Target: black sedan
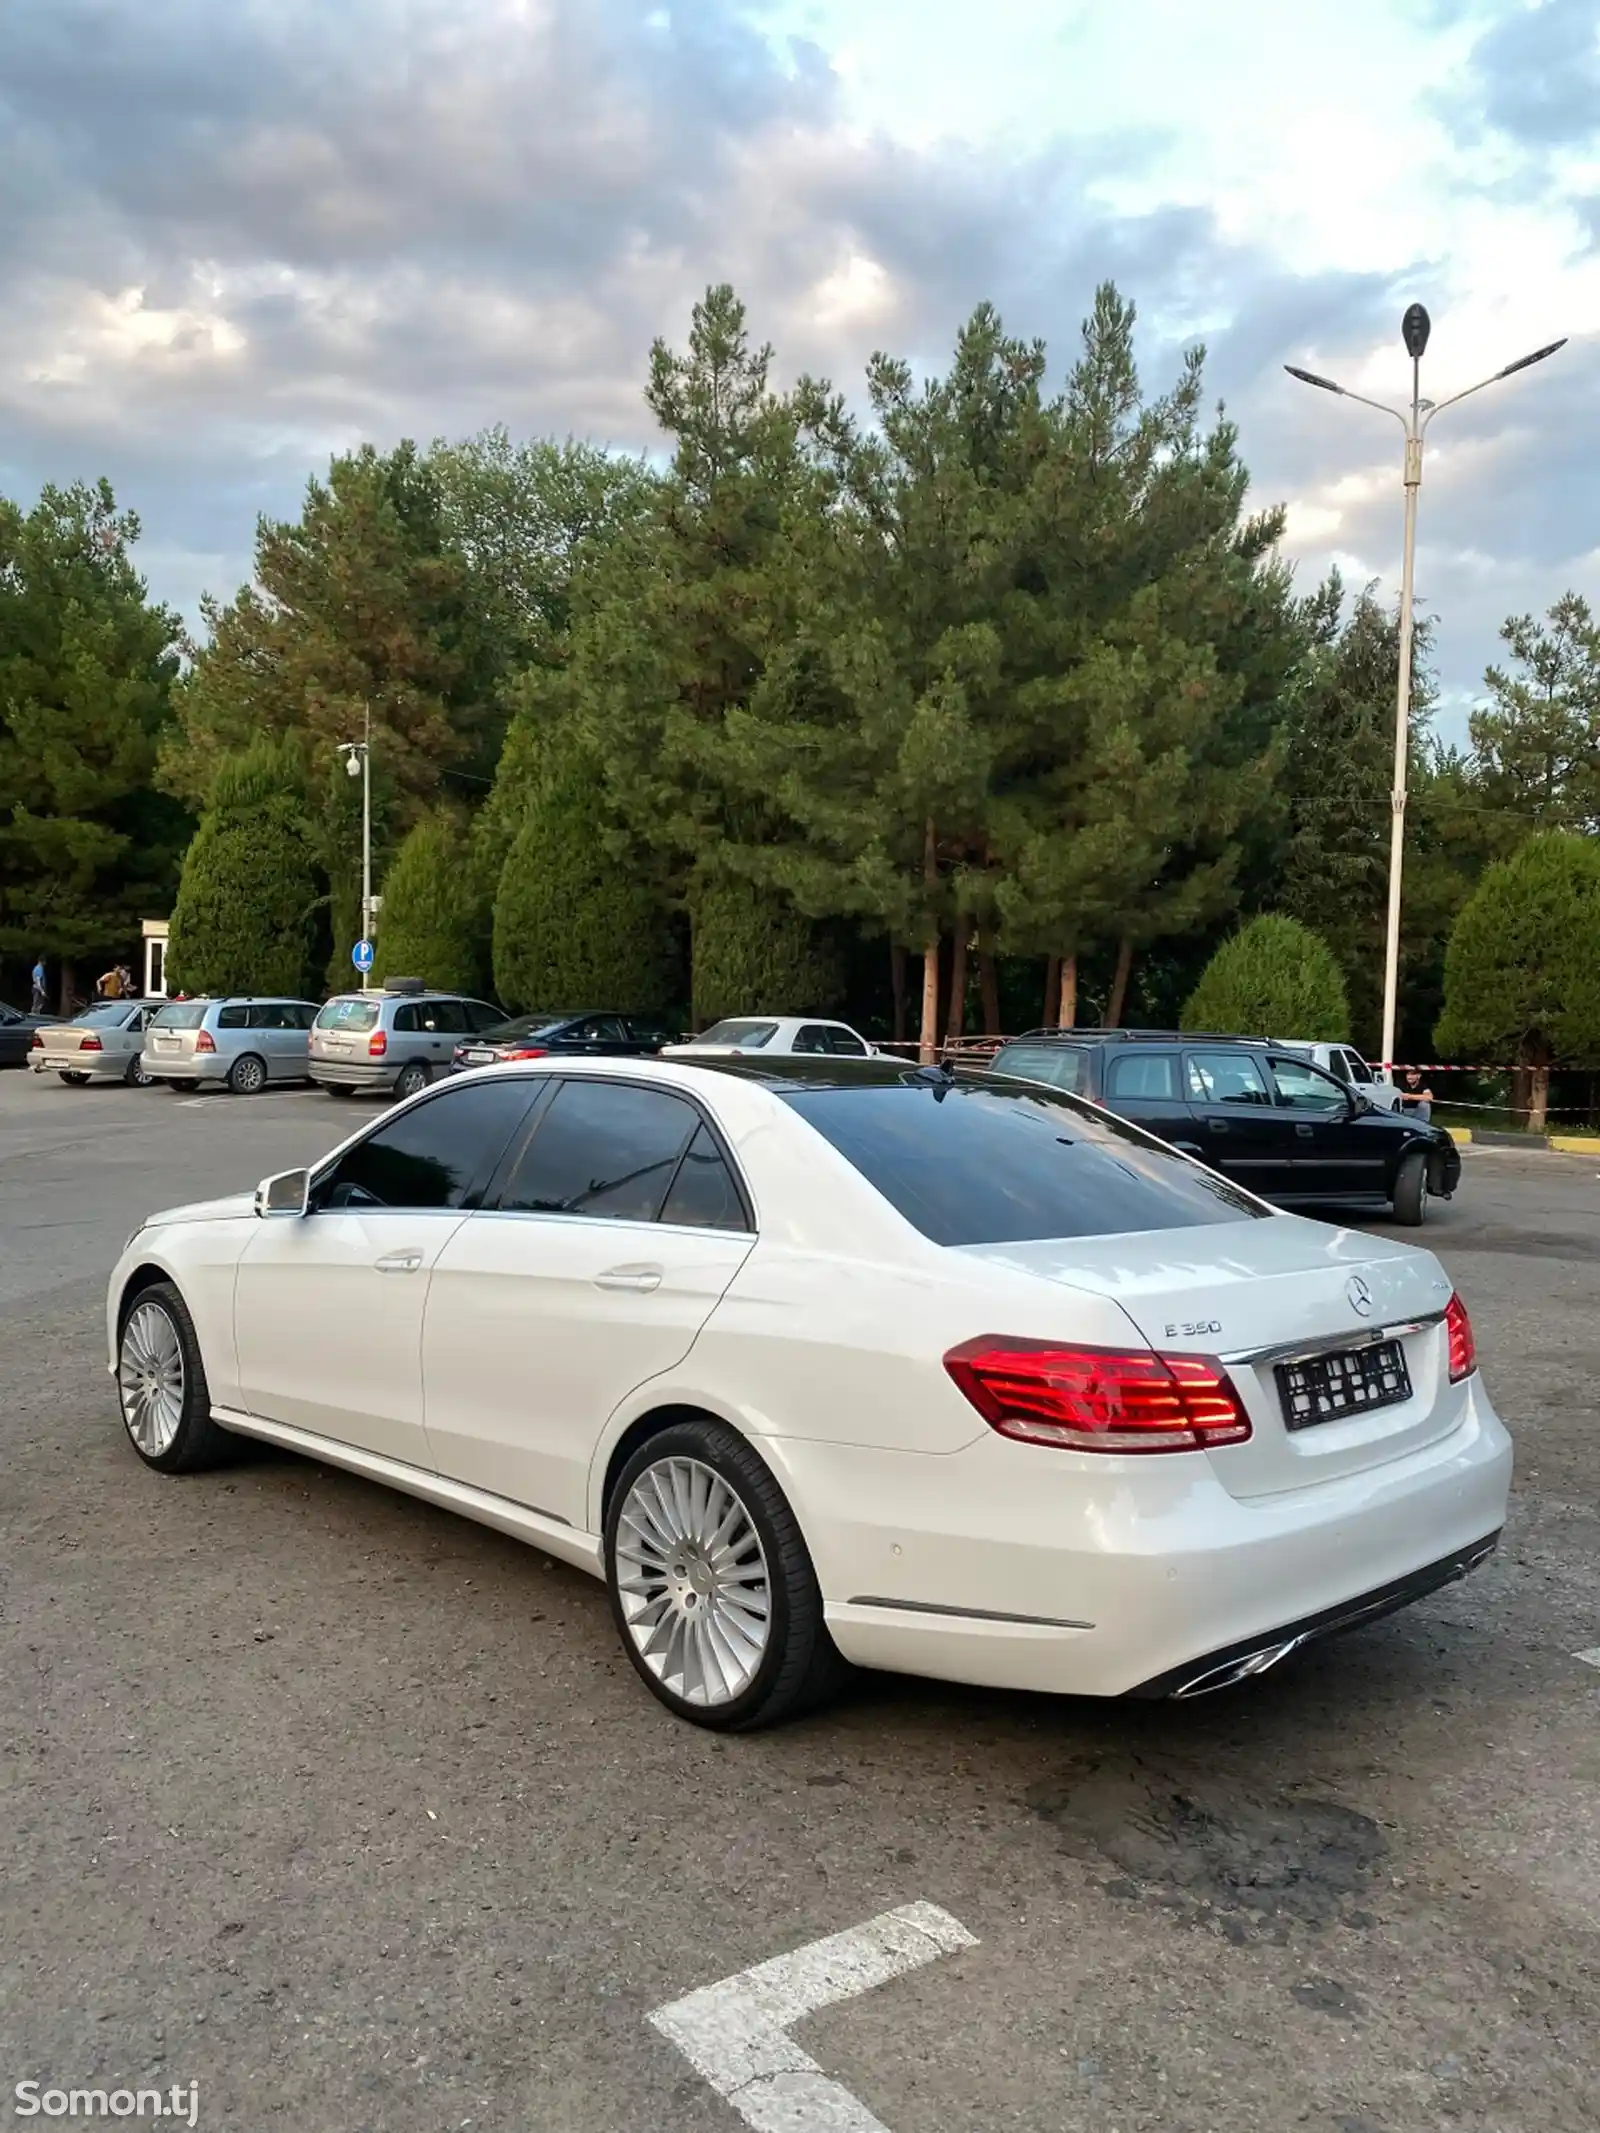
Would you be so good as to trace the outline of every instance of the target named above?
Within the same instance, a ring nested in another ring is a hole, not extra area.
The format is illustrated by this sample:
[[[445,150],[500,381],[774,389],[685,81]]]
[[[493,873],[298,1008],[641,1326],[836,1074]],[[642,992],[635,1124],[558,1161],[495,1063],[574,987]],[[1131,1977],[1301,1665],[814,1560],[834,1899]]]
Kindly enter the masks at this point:
[[[553,1056],[608,1057],[653,1055],[673,1034],[653,1018],[615,1012],[592,1010],[562,1014],[528,1014],[516,1017],[456,1044],[451,1062],[455,1072],[506,1062]]]
[[[0,1066],[25,1066],[28,1062],[34,1034],[39,1029],[59,1023],[63,1019],[59,1016],[27,1014],[0,1002]]]

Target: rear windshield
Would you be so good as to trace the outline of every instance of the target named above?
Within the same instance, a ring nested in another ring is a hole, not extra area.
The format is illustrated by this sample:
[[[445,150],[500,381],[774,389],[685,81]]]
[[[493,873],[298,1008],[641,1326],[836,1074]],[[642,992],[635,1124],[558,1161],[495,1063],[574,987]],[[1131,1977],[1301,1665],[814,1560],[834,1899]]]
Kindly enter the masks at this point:
[[[125,1022],[133,1011],[125,1001],[93,1007],[75,1018],[77,1023],[83,1025],[120,1025]]]
[[[154,1017],[151,1026],[178,1029],[193,1029],[201,1026],[211,1002],[203,1000],[171,1004],[161,1009]]]
[[[1045,1090],[957,1082],[947,1086],[907,1081],[856,1088],[792,1086],[777,1091],[910,1222],[936,1244],[956,1246],[1131,1233],[1228,1223],[1269,1214],[1225,1180],[1068,1096]]]
[[[1084,1051],[1077,1047],[1019,1043],[1002,1047],[993,1060],[993,1071],[1029,1080],[1041,1081],[1077,1093],[1083,1088],[1086,1059]]]
[[[736,1045],[744,1048],[755,1049],[766,1045],[776,1032],[777,1024],[771,1021],[741,1020],[724,1020],[690,1041],[694,1044],[708,1045]]]
[[[553,1017],[547,1014],[530,1014],[497,1022],[481,1031],[481,1035],[486,1041],[498,1043],[530,1037],[553,1035],[566,1028],[574,1018],[570,1016]]]
[[[327,1003],[317,1014],[313,1027],[324,1030],[368,1031],[376,1026],[379,1014],[378,1002],[358,999],[337,999]]]

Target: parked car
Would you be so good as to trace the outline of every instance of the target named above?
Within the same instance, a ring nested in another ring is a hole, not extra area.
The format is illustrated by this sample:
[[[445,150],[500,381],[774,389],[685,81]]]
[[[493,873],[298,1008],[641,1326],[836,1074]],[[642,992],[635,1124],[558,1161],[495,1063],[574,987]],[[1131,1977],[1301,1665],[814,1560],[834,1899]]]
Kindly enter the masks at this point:
[[[1460,1155],[1447,1130],[1377,1106],[1286,1046],[1266,1041],[1157,1031],[1038,1031],[1003,1045],[993,1061],[994,1072],[1066,1088],[1147,1129],[1249,1189],[1281,1205],[1390,1204],[1398,1222],[1415,1226],[1425,1221],[1430,1198],[1451,1198],[1460,1180]]]
[[[156,1011],[144,1035],[143,1065],[149,1078],[175,1089],[221,1086],[237,1095],[257,1094],[271,1082],[303,1081],[307,1078],[309,1033],[318,1010],[314,1002],[275,996],[202,998],[170,1002]]]
[[[481,1036],[506,1023],[504,1010],[487,1002],[429,989],[418,982],[400,981],[382,990],[334,996],[317,1012],[310,1039],[309,1074],[314,1083],[346,1097],[361,1089],[387,1091],[402,1099],[420,1092],[435,1076],[450,1072],[456,1043],[469,1036]]]
[[[35,1031],[28,1062],[35,1073],[58,1073],[64,1084],[81,1085],[97,1080],[125,1082],[134,1086],[145,1086],[151,1078],[142,1058],[147,1028],[160,1007],[161,1002],[120,1000],[93,1006],[74,1019]]]
[[[60,1021],[60,1017],[26,1013],[0,1002],[0,1065],[28,1065],[35,1033]]]
[[[724,1019],[696,1037],[662,1047],[662,1057],[738,1056],[758,1052],[764,1057],[798,1056],[873,1056],[876,1049],[847,1024],[820,1018],[788,1017],[743,1017]]]
[[[1310,1040],[1283,1039],[1274,1041],[1282,1048],[1301,1054],[1342,1083],[1355,1088],[1377,1107],[1392,1110],[1400,1108],[1400,1091],[1396,1085],[1381,1078],[1355,1048],[1347,1044],[1320,1043]]]
[[[675,1714],[718,1729],[768,1723],[825,1695],[839,1660],[960,1681],[1087,1695],[1192,1696],[1262,1674],[1312,1639],[1370,1620],[1468,1572],[1493,1550],[1506,1510],[1513,1452],[1477,1371],[1467,1311],[1431,1253],[1286,1215],[1127,1123],[1050,1087],[877,1060],[541,1060],[456,1077],[377,1119],[322,1160],[235,1197],[152,1217],[128,1244],[109,1282],[106,1333],[128,1439],[147,1465],[176,1475],[226,1457],[236,1436],[264,1438],[476,1518],[606,1581],[621,1646],[647,1687]]]
[[[478,1035],[455,1044],[451,1067],[456,1071],[548,1056],[646,1056],[659,1052],[668,1040],[669,1030],[650,1017],[591,1010],[561,1015],[527,1014],[506,1020]]]

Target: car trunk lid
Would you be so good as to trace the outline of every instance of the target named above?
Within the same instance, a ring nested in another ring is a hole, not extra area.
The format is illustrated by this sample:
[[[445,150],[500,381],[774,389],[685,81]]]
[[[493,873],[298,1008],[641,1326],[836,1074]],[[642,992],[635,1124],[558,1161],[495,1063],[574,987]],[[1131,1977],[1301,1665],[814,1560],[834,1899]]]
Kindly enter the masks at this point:
[[[1451,1286],[1432,1254],[1288,1216],[1268,1220],[1172,1231],[969,1247],[970,1252],[1024,1273],[1114,1300],[1150,1347],[1166,1354],[1201,1354],[1223,1360],[1251,1419],[1250,1440],[1204,1453],[1231,1494],[1243,1498],[1271,1495],[1342,1477],[1424,1447],[1456,1427],[1460,1402],[1450,1397],[1443,1316]],[[1279,1371],[1307,1354],[1357,1353],[1382,1335],[1398,1343],[1410,1379],[1409,1397],[1290,1428]]]

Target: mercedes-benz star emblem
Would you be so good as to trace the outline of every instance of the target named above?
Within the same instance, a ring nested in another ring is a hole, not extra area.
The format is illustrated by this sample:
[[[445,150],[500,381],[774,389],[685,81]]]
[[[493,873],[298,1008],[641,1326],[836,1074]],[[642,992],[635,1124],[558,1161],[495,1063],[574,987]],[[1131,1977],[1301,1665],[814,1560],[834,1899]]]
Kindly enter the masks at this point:
[[[1363,1277],[1357,1275],[1351,1277],[1347,1285],[1347,1296],[1354,1310],[1363,1317],[1369,1315],[1372,1309],[1373,1301],[1371,1289]]]

